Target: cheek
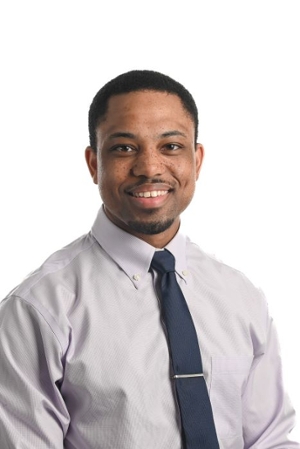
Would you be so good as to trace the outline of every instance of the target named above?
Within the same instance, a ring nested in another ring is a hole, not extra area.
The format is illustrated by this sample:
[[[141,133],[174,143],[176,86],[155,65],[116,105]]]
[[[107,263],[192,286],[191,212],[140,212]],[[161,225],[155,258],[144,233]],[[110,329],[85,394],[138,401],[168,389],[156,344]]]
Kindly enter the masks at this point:
[[[98,182],[100,191],[105,191],[108,193],[118,189],[123,183],[127,178],[127,168],[121,163],[115,163],[111,164],[99,164],[98,177]]]
[[[191,158],[190,160],[184,161],[173,162],[170,166],[170,168],[174,174],[174,175],[182,186],[193,185],[194,185],[197,177],[196,174],[196,170],[195,163]]]
[[[130,158],[122,157],[117,158],[111,157],[101,157],[103,158],[99,158],[98,164],[101,172],[110,173],[112,177],[113,176],[118,176],[118,174],[128,172],[130,169],[131,165]]]

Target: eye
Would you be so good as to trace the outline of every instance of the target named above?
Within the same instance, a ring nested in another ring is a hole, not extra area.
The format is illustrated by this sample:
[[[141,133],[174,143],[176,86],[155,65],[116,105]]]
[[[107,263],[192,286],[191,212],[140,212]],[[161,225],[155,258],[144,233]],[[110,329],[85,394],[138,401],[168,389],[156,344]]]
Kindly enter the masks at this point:
[[[129,153],[135,151],[133,150],[135,149],[128,145],[116,145],[110,150],[112,151],[120,153]]]
[[[167,143],[169,144],[165,144],[164,147],[167,151],[175,151],[181,148],[182,147],[178,144],[174,143]]]

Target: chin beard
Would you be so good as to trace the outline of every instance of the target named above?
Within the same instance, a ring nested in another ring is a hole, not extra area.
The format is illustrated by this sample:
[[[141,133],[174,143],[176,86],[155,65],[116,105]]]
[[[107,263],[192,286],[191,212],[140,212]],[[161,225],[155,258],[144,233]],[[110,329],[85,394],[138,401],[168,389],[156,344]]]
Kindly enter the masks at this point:
[[[138,233],[148,235],[153,235],[161,233],[168,229],[174,222],[174,219],[168,219],[170,220],[155,222],[156,221],[146,223],[138,221],[134,221],[128,222],[128,226],[133,230]]]

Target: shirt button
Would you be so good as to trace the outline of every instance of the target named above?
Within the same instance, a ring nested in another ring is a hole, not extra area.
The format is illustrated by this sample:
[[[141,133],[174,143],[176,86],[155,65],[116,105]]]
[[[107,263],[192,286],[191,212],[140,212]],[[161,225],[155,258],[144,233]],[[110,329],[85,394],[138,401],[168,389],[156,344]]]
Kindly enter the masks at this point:
[[[135,274],[134,273],[133,278],[135,281],[139,281],[140,279],[140,275],[139,274]]]
[[[183,276],[187,276],[189,274],[188,270],[183,270],[182,273]]]

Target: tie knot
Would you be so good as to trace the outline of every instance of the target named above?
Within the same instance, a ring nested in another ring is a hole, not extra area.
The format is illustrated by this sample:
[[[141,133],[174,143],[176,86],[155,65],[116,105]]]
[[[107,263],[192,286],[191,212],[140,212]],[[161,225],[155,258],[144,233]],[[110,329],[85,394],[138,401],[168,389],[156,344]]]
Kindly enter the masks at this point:
[[[161,274],[164,274],[170,272],[175,272],[175,259],[173,255],[167,250],[162,250],[164,251],[157,251],[155,252],[151,263],[151,267]]]

